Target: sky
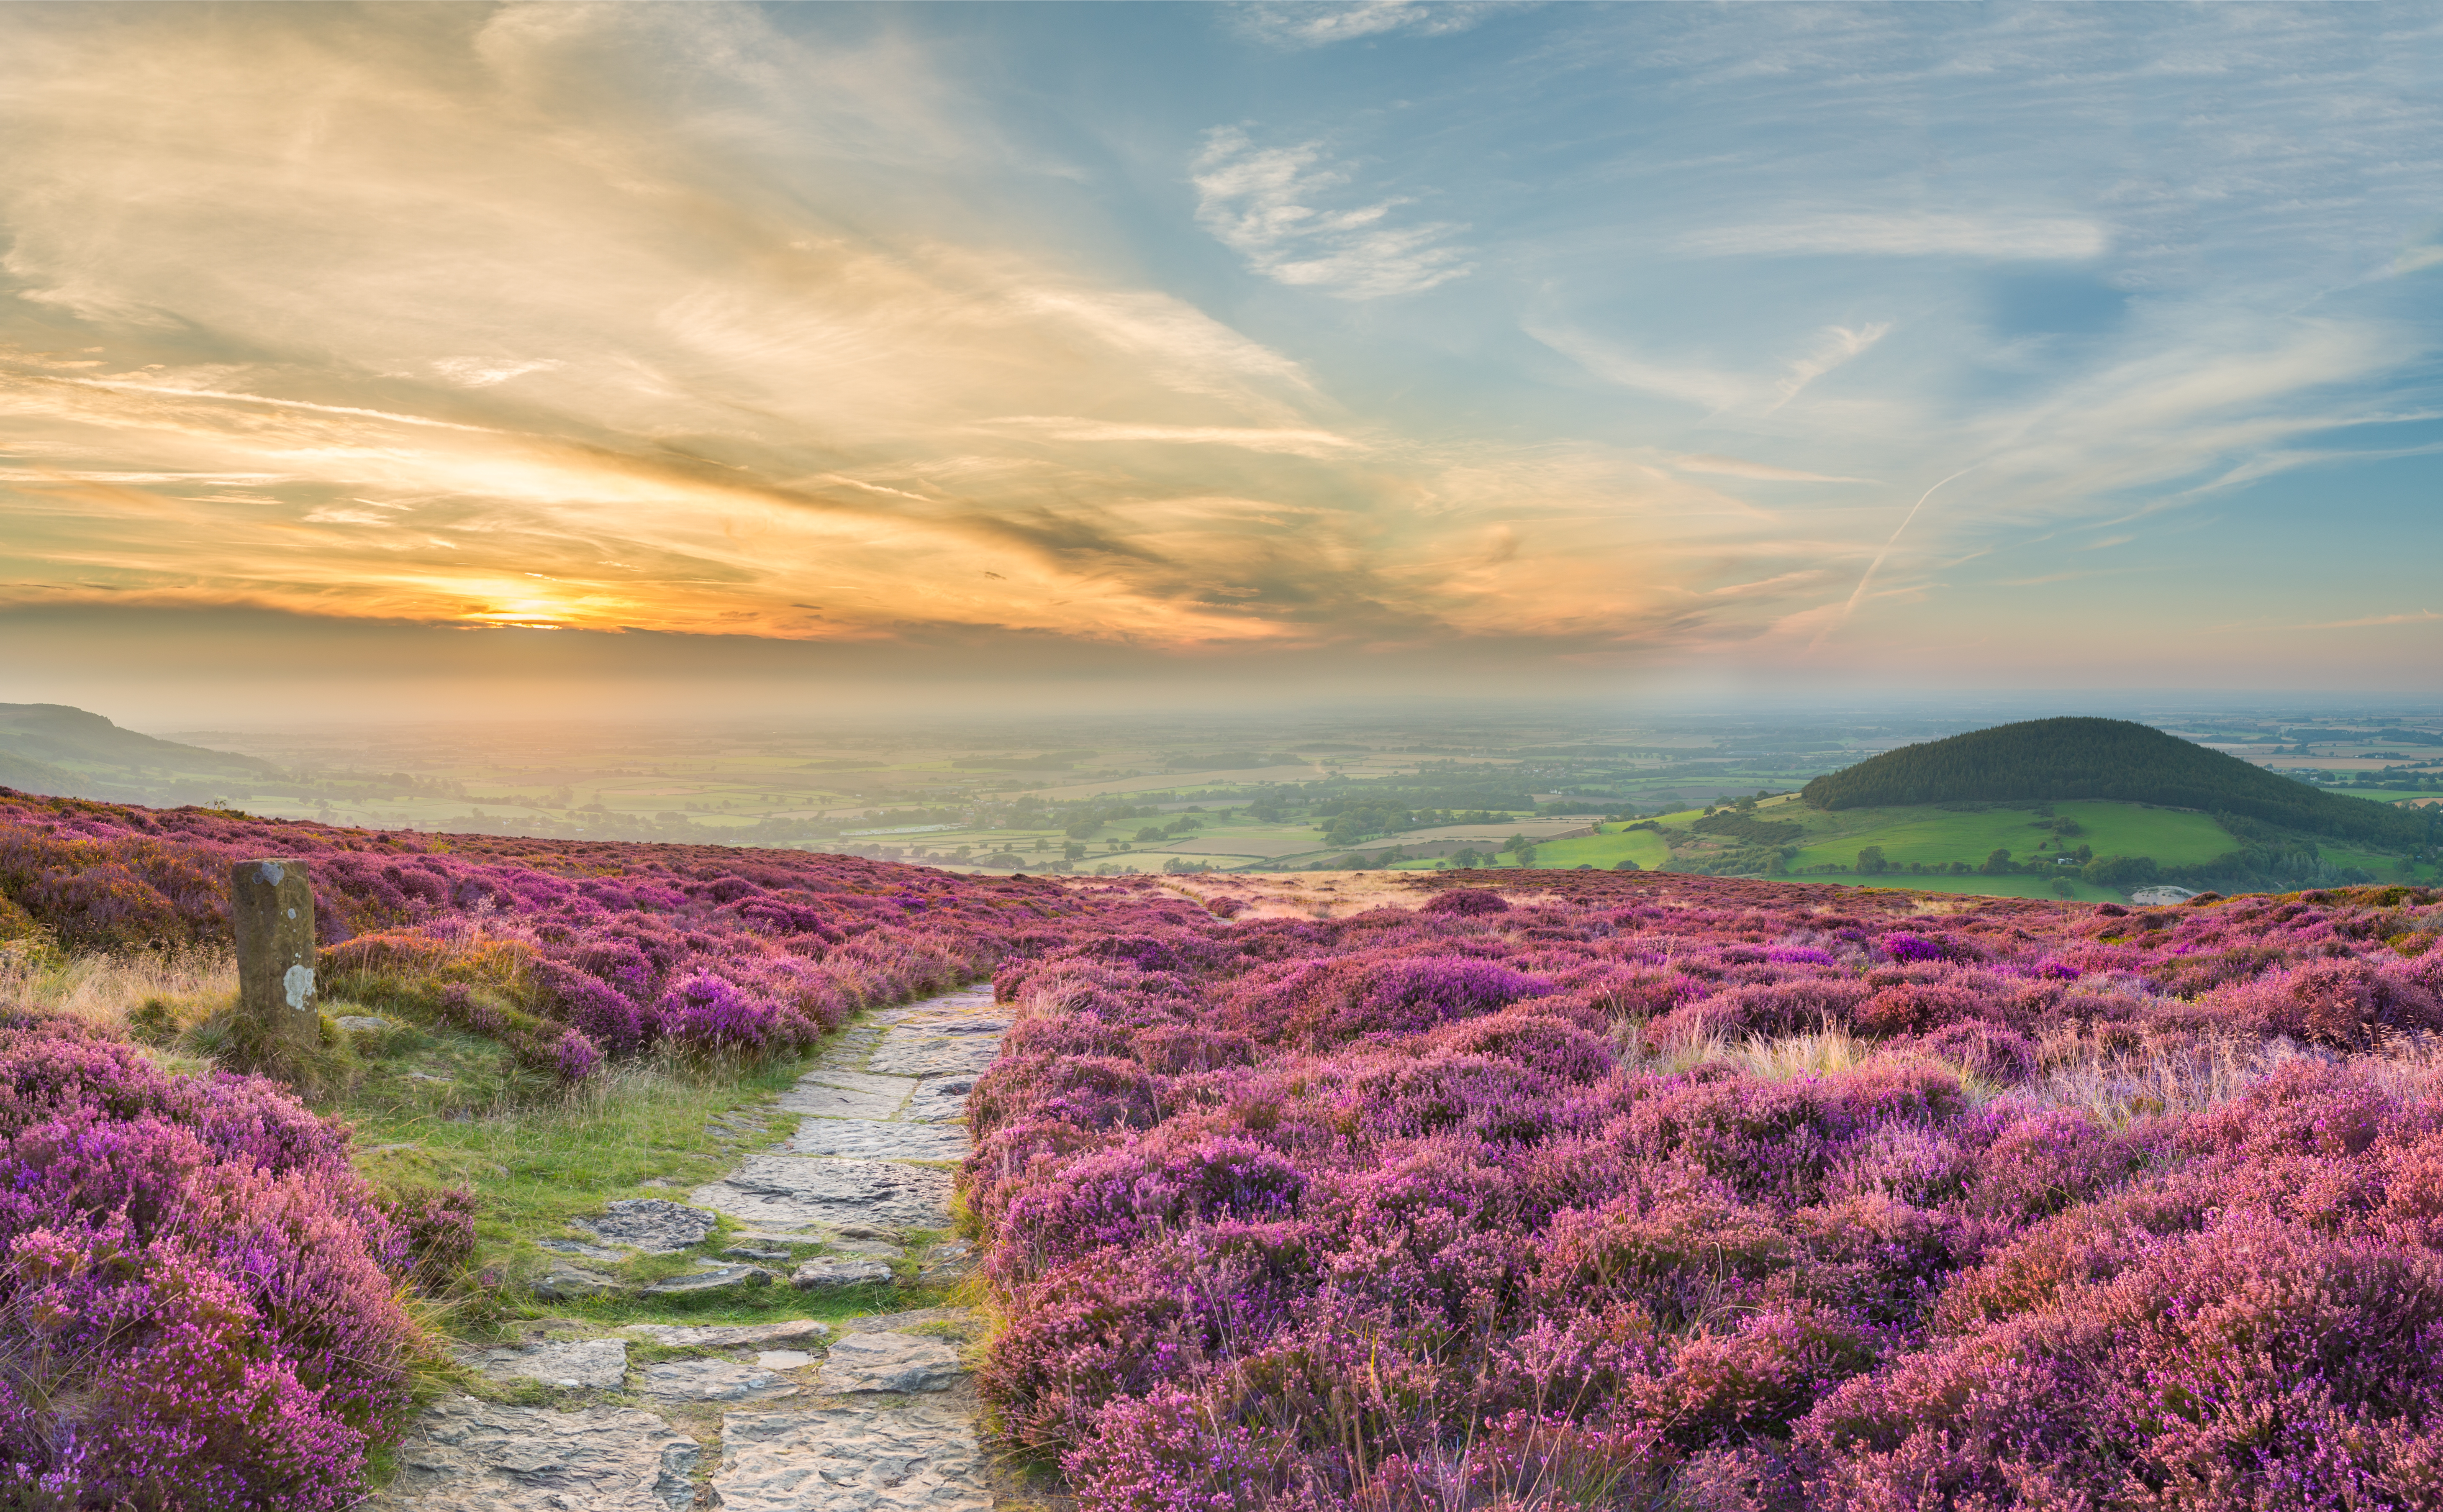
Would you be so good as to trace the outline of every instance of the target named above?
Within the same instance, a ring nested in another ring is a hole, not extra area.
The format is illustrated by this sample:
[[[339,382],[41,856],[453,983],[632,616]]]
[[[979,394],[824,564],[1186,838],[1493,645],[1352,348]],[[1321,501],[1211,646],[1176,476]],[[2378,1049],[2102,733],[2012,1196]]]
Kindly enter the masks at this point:
[[[64,701],[155,721],[727,712],[969,701],[1018,708],[1423,695],[1639,697],[2130,687],[2436,690],[2443,648],[2443,13],[2425,6],[1502,5],[1368,0],[1358,5],[9,5],[0,19],[0,701]]]

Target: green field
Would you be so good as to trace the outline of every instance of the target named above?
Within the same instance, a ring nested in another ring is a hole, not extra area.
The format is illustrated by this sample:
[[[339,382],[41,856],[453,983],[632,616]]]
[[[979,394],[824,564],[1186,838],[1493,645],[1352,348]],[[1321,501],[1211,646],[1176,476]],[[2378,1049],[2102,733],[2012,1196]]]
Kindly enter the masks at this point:
[[[1937,808],[1865,809],[1823,812],[1790,804],[1761,807],[1758,817],[1805,823],[1811,832],[1789,866],[1794,874],[1815,865],[1853,866],[1861,847],[1879,845],[1891,865],[1968,863],[1979,865],[1993,849],[2006,849],[2017,863],[2088,845],[2096,856],[2150,856],[2166,866],[2206,863],[2239,847],[2240,842],[2206,814],[2121,803],[2072,801],[2051,805],[2054,816],[2073,820],[2081,829],[2039,852],[2039,845],[2054,841],[2032,808],[1958,811]],[[1682,815],[1664,822],[1684,823]]]

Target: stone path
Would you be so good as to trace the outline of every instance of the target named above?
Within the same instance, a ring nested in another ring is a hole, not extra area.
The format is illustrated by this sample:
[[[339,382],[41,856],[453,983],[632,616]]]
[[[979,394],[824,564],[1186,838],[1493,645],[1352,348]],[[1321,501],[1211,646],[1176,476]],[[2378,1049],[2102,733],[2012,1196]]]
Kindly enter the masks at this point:
[[[536,1380],[560,1391],[564,1407],[505,1407],[459,1396],[431,1408],[400,1453],[400,1478],[369,1504],[369,1512],[678,1512],[700,1506],[741,1512],[992,1512],[965,1352],[982,1324],[966,1308],[935,1308],[824,1325],[808,1321],[739,1326],[631,1325],[620,1338],[577,1338],[583,1328],[540,1329],[530,1342],[461,1357],[494,1378]],[[788,1146],[746,1157],[736,1171],[689,1193],[688,1203],[623,1202],[581,1227],[594,1240],[664,1253],[701,1240],[716,1211],[740,1221],[738,1258],[782,1258],[781,1245],[823,1244],[829,1250],[785,1278],[805,1290],[887,1281],[892,1261],[918,1259],[922,1283],[939,1284],[964,1276],[972,1251],[947,1236],[953,1164],[968,1153],[964,1096],[997,1053],[1010,1019],[983,985],[867,1016],[841,1033],[779,1106],[803,1117]],[[619,1258],[624,1251],[571,1240],[546,1246],[583,1259]],[[638,1363],[628,1357],[631,1345],[691,1351],[689,1357]]]

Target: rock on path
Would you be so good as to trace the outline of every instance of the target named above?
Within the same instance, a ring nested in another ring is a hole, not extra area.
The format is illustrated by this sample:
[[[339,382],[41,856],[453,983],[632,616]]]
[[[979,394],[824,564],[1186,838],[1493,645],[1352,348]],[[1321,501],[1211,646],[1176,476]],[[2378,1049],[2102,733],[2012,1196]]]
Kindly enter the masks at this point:
[[[724,1422],[721,1460],[712,1484],[724,1512],[987,1512],[993,1503],[983,1481],[983,1460],[970,1419],[957,1411],[925,1402],[901,1405],[852,1405],[801,1413],[730,1413]]]
[[[553,1341],[485,1351],[470,1361],[495,1378],[528,1378],[561,1387],[615,1390],[622,1385],[627,1366],[625,1342],[605,1339],[566,1341]]]
[[[702,1456],[701,1446],[649,1412],[602,1407],[568,1412],[491,1405],[461,1396],[430,1408],[399,1453],[400,1477],[370,1504],[382,1512],[681,1512],[695,1503],[694,1473]]]
[[[837,1394],[876,1392],[917,1393],[947,1390],[965,1371],[956,1350],[941,1340],[903,1333],[884,1331],[851,1335],[832,1346],[824,1359],[818,1380],[823,1391]]]

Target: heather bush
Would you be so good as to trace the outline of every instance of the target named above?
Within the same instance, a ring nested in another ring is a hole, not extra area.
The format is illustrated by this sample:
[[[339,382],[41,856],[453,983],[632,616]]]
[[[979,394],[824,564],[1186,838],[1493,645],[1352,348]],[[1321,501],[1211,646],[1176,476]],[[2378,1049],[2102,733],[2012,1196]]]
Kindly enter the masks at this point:
[[[2420,895],[2376,902],[2349,893],[2134,912],[1995,900],[1920,922],[1911,899],[1719,880],[1558,875],[1497,910],[1447,886],[1411,915],[1172,925],[1201,943],[1106,959],[1054,946],[1004,966],[996,986],[1021,1021],[971,1101],[983,1139],[961,1177],[1011,1325],[995,1342],[983,1383],[1021,1448],[1059,1459],[1085,1508],[1846,1507],[2433,1505],[2443,1425],[2431,1379],[2443,1217],[2443,1104],[2360,1066],[2424,1052],[2443,956],[2388,944],[2441,911]]]
[[[358,1497],[369,1446],[395,1430],[407,1407],[406,1368],[417,1340],[395,1292],[436,1242],[430,1213],[403,1228],[348,1167],[343,1132],[325,1125],[268,1083],[223,1076],[206,1082],[162,1073],[132,1050],[53,1023],[0,1026],[0,1503],[36,1507],[232,1508],[267,1512],[344,1507]]]

